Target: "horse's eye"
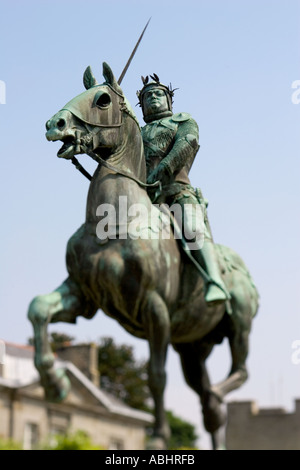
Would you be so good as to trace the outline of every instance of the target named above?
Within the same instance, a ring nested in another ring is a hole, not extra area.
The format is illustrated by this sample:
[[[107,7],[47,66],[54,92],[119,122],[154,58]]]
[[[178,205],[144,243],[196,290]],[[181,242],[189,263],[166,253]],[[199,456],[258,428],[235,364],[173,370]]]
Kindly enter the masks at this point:
[[[103,108],[107,108],[111,103],[111,98],[109,94],[104,92],[105,93],[101,93],[99,97],[96,97],[96,99],[95,103],[98,107]]]

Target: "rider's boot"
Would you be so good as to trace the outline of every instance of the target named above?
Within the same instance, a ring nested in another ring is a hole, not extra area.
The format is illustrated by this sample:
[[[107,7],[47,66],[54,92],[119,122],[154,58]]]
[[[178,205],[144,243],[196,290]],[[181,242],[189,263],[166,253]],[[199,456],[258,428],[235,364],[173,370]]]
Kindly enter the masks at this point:
[[[206,240],[203,245],[202,249],[193,251],[193,256],[196,260],[205,270],[212,282],[208,282],[207,287],[205,298],[206,302],[209,303],[225,302],[225,301],[230,299],[230,295],[222,279],[220,274],[219,267],[215,250],[214,246],[212,242],[208,240]]]

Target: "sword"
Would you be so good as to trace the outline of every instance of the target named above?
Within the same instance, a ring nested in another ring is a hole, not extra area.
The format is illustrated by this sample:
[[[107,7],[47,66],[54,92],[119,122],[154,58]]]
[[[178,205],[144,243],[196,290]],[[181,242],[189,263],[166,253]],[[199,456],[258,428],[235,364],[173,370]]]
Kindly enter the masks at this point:
[[[151,17],[150,17],[139,38],[128,60],[118,80],[118,84],[120,85],[125,75],[132,60],[141,41],[146,30],[151,19]]]

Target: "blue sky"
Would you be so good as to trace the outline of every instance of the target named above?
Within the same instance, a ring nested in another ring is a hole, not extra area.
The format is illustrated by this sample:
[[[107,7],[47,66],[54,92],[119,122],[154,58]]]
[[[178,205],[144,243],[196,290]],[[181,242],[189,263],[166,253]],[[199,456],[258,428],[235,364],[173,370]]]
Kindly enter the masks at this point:
[[[59,145],[45,140],[45,122],[73,97],[83,91],[82,76],[87,65],[91,65],[98,82],[102,82],[102,61],[108,62],[118,78],[139,35],[151,15],[151,20],[141,45],[122,83],[123,91],[133,106],[141,123],[142,119],[135,92],[142,86],[140,76],[156,72],[162,81],[177,88],[173,112],[188,111],[199,124],[201,147],[190,175],[192,184],[200,187],[209,201],[209,216],[215,240],[236,250],[248,265],[261,296],[260,310],[253,324],[248,363],[250,378],[241,389],[231,394],[228,399],[254,399],[261,406],[282,406],[293,410],[293,400],[300,397],[300,366],[291,362],[293,341],[300,339],[299,292],[299,234],[300,171],[299,154],[300,105],[292,104],[292,83],[300,78],[300,0],[265,0],[125,1],[32,1],[1,0],[0,61],[0,79],[6,83],[6,104],[0,104],[1,180],[1,209],[0,338],[23,344],[33,333],[26,316],[28,304],[35,295],[52,291],[66,278],[65,251],[67,240],[84,220],[88,182],[67,162],[56,158]],[[95,340],[102,336],[112,336],[119,342],[133,344],[138,357],[147,358],[147,344],[128,335],[116,323],[100,312],[92,321],[81,320],[74,326],[64,324],[51,326],[52,331],[64,331],[82,341]],[[170,350],[168,368],[167,406],[197,425],[205,443],[205,435],[200,426],[201,416],[197,397],[184,383],[177,356]],[[218,346],[208,363],[213,381],[223,378],[229,369],[228,346]],[[88,168],[95,168],[83,155],[80,160]]]

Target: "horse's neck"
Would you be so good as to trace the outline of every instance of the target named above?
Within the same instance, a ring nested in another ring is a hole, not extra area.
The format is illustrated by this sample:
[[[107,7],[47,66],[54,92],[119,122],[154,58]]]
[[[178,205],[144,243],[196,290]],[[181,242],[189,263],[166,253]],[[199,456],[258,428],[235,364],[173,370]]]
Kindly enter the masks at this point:
[[[126,129],[120,129],[119,132],[122,132],[121,144],[110,156],[107,160],[108,164],[121,172],[119,173],[105,167],[100,164],[96,170],[90,185],[87,203],[86,220],[90,222],[95,222],[100,218],[96,217],[99,212],[99,206],[102,206],[104,211],[104,204],[109,204],[118,212],[123,210],[125,198],[128,206],[142,202],[147,205],[151,203],[145,191],[135,180],[145,182],[146,178],[146,168],[141,134],[134,122],[133,133]],[[130,177],[124,176],[125,173]],[[131,179],[130,176],[135,179]]]
[[[92,223],[97,223],[100,215],[104,216],[106,211],[115,211],[117,215],[123,211],[125,207],[129,208],[137,204],[142,204],[146,207],[151,207],[151,202],[145,190],[137,182],[125,176],[113,172],[103,167],[97,170],[90,185],[87,201],[86,214],[86,221]]]
[[[142,182],[145,182],[146,178],[146,166],[144,154],[143,140],[142,139],[141,133],[135,122],[129,117],[126,118],[129,119],[129,126],[125,126],[119,130],[121,143],[117,149],[112,153],[108,160],[108,163],[122,172],[128,174]]]

